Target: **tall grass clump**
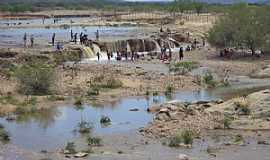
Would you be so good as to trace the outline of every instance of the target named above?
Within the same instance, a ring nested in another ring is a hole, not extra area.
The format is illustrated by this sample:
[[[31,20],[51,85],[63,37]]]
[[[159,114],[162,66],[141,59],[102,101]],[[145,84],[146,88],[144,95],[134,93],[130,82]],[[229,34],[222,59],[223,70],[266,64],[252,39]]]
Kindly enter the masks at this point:
[[[179,133],[172,137],[171,138],[169,141],[169,146],[172,147],[179,147],[184,144],[185,145],[192,145],[193,143],[194,135],[192,131],[188,130],[184,130],[183,132],[179,134]]]
[[[15,75],[17,79],[19,82],[19,91],[24,94],[27,95],[45,95],[50,93],[51,92],[51,88],[54,83],[55,75],[54,68],[51,66],[47,64],[39,62],[34,62],[30,63],[24,64],[16,69]]]

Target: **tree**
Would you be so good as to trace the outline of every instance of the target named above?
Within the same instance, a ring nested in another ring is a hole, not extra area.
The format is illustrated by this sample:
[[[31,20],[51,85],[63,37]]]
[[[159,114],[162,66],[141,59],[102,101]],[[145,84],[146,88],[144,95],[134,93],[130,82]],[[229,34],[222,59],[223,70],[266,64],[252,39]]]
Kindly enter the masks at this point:
[[[213,27],[209,32],[208,40],[210,44],[219,48],[232,47],[243,47],[251,50],[254,56],[256,49],[261,49],[266,46],[269,41],[269,32],[270,34],[269,26],[270,20],[269,11],[267,11],[266,7],[254,6],[250,6],[246,4],[237,4],[232,7],[225,16],[220,18],[220,19]]]

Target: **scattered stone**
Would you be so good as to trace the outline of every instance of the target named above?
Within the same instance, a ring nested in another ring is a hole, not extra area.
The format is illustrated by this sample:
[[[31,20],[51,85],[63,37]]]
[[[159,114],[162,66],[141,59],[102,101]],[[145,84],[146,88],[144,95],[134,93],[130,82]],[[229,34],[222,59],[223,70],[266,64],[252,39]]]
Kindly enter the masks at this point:
[[[183,154],[179,154],[178,156],[178,160],[191,160],[187,155]]]
[[[88,153],[83,152],[79,152],[75,154],[74,157],[76,158],[80,158],[88,156]]]

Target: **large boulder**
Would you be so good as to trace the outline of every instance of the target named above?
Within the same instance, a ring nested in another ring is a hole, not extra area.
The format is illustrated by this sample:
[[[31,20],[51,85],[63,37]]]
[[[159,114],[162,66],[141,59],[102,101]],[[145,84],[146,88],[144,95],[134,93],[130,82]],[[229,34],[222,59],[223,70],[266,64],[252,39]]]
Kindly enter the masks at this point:
[[[259,78],[270,78],[270,65],[269,65],[267,66],[266,66],[252,75],[252,77]]]

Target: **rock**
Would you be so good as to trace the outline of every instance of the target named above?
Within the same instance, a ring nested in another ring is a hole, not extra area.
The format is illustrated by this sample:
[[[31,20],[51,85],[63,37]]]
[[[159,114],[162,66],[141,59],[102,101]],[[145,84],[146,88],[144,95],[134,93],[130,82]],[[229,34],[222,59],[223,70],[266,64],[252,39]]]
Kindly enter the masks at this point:
[[[89,154],[84,152],[83,152],[79,152],[74,155],[75,158],[80,158],[85,157]]]
[[[155,119],[161,121],[169,121],[171,119],[169,115],[168,117],[168,114],[164,113],[160,113],[156,115]]]
[[[134,108],[129,110],[130,111],[134,111],[135,112],[140,110],[138,108]]]
[[[270,142],[264,141],[258,141],[258,144],[263,145],[270,145]]]
[[[178,156],[178,160],[190,160],[190,159],[187,155],[183,154],[179,154]]]
[[[161,108],[159,111],[159,113],[169,113],[169,109],[167,108]]]
[[[155,105],[157,106],[152,106],[147,109],[147,111],[151,113],[155,113],[159,111],[160,111],[161,107],[160,105]]]

